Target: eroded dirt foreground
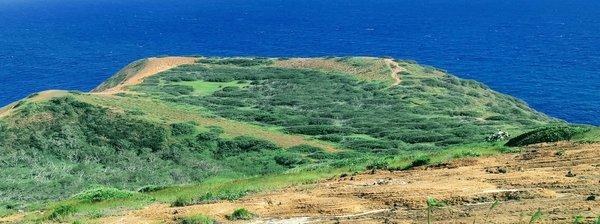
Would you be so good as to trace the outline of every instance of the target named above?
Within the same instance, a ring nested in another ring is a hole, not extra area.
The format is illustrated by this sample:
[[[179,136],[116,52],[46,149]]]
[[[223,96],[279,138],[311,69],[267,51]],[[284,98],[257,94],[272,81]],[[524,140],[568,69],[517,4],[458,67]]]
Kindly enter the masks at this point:
[[[539,208],[543,213],[540,223],[573,223],[573,216],[580,215],[590,223],[600,215],[600,144],[588,144],[558,143],[530,147],[517,154],[508,154],[489,158],[463,159],[438,166],[406,171],[375,171],[328,180],[315,184],[290,188],[277,191],[249,196],[234,202],[223,202],[175,208],[163,204],[155,205],[117,217],[105,217],[103,223],[173,223],[177,217],[199,214],[204,214],[225,222],[224,215],[231,213],[235,208],[244,207],[260,216],[251,222],[258,223],[411,223],[426,223],[425,200],[430,197],[445,201],[447,206],[433,210],[433,220],[437,223],[509,223],[528,223],[532,214]],[[501,204],[490,212],[490,207],[497,199]]]

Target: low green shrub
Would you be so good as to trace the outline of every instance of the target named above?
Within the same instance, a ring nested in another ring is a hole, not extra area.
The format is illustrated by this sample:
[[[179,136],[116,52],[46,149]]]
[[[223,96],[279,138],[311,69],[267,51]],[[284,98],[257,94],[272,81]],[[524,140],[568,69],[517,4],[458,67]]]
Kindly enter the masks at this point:
[[[237,220],[249,220],[253,218],[254,218],[255,215],[247,210],[243,208],[238,208],[231,214],[226,216],[227,219],[232,221]]]
[[[0,218],[1,218],[14,213],[17,212],[17,206],[16,204],[12,204],[0,202]]]
[[[247,195],[248,191],[246,190],[237,191],[225,190],[215,192],[208,192],[198,197],[184,196],[180,196],[176,198],[172,203],[171,201],[171,207],[181,207],[193,205],[202,203],[218,201],[219,200],[226,200],[231,201],[236,200]]]
[[[367,168],[365,169],[387,169],[389,166],[389,162],[386,161],[382,159],[378,159],[374,161],[373,161],[365,167]]]
[[[154,192],[165,189],[166,187],[166,186],[148,185],[146,186],[142,187],[136,191],[142,193],[147,193]]]
[[[342,140],[342,145],[347,148],[359,151],[367,152],[372,151],[378,151],[386,149],[392,149],[397,148],[398,144],[394,142],[390,141],[381,140],[375,139],[374,140],[370,139],[352,138],[349,138],[343,141]]]
[[[99,202],[107,200],[116,199],[125,199],[134,196],[135,192],[128,191],[116,189],[117,188],[99,187],[101,188],[90,189],[73,196],[73,198],[84,202],[92,203]]]
[[[171,207],[180,207],[187,206],[195,204],[195,202],[193,198],[184,196],[179,196],[171,203]]]
[[[573,222],[571,223],[576,224],[583,224],[584,222],[584,217],[581,215],[575,215],[573,218]]]
[[[589,128],[573,126],[563,125],[558,126],[552,126],[540,128],[520,135],[515,137],[511,139],[504,145],[514,147],[522,146],[539,143],[548,142],[554,142],[559,141],[570,140],[574,135],[583,133],[589,131]]]
[[[180,224],[211,224],[215,223],[215,220],[208,217],[200,214],[201,215],[196,215],[192,216],[179,218],[177,222]]]
[[[274,159],[276,162],[278,164],[288,168],[292,168],[298,165],[300,165],[306,163],[307,161],[299,155],[297,154],[281,154],[283,155],[278,155],[274,157]]]
[[[218,143],[218,148],[215,152],[215,156],[218,158],[221,158],[229,156],[233,156],[237,155],[241,153],[252,152],[256,152],[264,150],[275,150],[280,148],[272,142],[262,139],[252,137],[248,136],[238,136],[231,140],[220,140]]]
[[[420,156],[411,162],[411,163],[407,169],[408,169],[421,166],[427,165],[431,162],[431,158],[428,156]]]
[[[4,209],[9,210],[17,209],[19,207],[18,204],[17,204],[13,202],[8,202],[8,201],[6,202],[0,202],[0,209]]]
[[[196,129],[196,125],[193,123],[187,122],[183,122],[185,123],[174,123],[170,125],[172,135],[177,136],[193,134],[194,133]]]
[[[213,193],[209,192],[203,195],[196,199],[197,202],[206,202],[222,200],[226,200],[231,201],[239,199],[245,196],[250,192],[246,190],[235,191],[227,190],[219,192],[217,192]]]
[[[300,134],[311,135],[325,135],[330,134],[349,133],[351,132],[350,128],[330,125],[304,125],[302,126],[297,126],[287,127],[285,130],[290,133]]]
[[[194,91],[194,88],[190,86],[176,85],[166,85],[161,87],[161,91],[175,96],[186,95],[188,95]]]
[[[306,153],[307,158],[318,159],[325,159],[330,158],[333,156],[321,148],[313,146],[302,144],[304,145],[299,145],[288,148],[287,151],[294,152]]]
[[[199,133],[196,137],[196,140],[199,142],[214,141],[218,140],[220,135],[222,131],[220,132],[213,130],[211,130],[211,131]]]
[[[344,140],[344,136],[337,134],[329,134],[327,135],[323,135],[316,137],[320,140],[332,142],[340,142]]]
[[[77,212],[77,210],[74,206],[70,205],[61,205],[53,209],[48,217],[49,220],[58,221],[67,217]]]
[[[476,151],[470,150],[463,150],[465,151],[460,151],[453,154],[452,157],[455,158],[473,157],[477,157],[481,156],[481,153]]]
[[[294,152],[311,153],[315,153],[324,151],[323,149],[318,147],[304,144],[300,144],[302,145],[298,145],[290,147],[286,150]]]

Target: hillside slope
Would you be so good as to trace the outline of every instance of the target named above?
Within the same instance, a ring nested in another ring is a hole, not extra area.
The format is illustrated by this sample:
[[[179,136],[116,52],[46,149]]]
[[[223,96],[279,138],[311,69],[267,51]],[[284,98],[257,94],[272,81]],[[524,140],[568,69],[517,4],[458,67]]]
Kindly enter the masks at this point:
[[[58,91],[36,94],[2,109],[0,119],[0,179],[0,215],[12,213],[29,205],[43,203],[42,210],[54,214],[65,206],[73,207],[64,217],[40,213],[29,219],[61,221],[93,216],[102,217],[124,203],[131,207],[138,207],[157,202],[186,201],[191,204],[224,199],[233,200],[255,192],[312,182],[344,172],[376,168],[398,170],[468,156],[480,156],[512,151],[501,142],[487,142],[486,138],[500,130],[516,135],[542,127],[564,123],[533,110],[517,99],[494,91],[475,81],[460,79],[441,70],[406,61],[368,57],[280,59],[276,58],[219,58],[165,57],[136,61],[89,93]],[[123,190],[128,199],[107,197],[88,201],[78,199],[76,194],[89,189],[93,192],[104,192],[107,186]],[[45,202],[60,200],[58,204]]]

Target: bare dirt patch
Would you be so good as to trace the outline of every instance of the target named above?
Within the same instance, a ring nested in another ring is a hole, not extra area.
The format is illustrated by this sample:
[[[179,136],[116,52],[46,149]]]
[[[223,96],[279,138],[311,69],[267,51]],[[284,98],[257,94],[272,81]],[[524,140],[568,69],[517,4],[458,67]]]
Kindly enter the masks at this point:
[[[17,223],[21,221],[25,216],[25,213],[16,213],[18,214],[11,215],[4,217],[0,217],[0,223]]]
[[[0,118],[7,116],[8,116],[16,104],[17,103],[12,103],[10,104],[5,106],[1,108],[0,109]]]
[[[580,215],[589,221],[594,220],[600,213],[600,201],[589,196],[600,194],[600,144],[579,145],[570,143],[530,146],[522,153],[504,155],[474,160],[470,159],[466,162],[459,160],[447,166],[438,166],[398,172],[382,171],[354,175],[323,181],[317,184],[301,186],[248,196],[233,202],[226,201],[178,208],[172,208],[167,205],[159,204],[120,216],[104,218],[103,223],[136,223],[140,221],[173,223],[176,217],[197,214],[204,214],[225,222],[224,215],[232,212],[235,208],[244,207],[260,216],[254,223],[282,222],[292,220],[296,223],[350,223],[426,223],[425,200],[430,196],[446,202],[447,206],[434,210],[433,219],[438,223],[527,223],[534,212],[539,208],[543,214],[542,223],[570,223],[575,215]],[[495,173],[486,172],[491,167],[503,167],[507,172]],[[497,200],[502,203],[492,211],[488,208]],[[576,176],[567,176],[568,171]]]
[[[143,79],[159,73],[182,65],[196,63],[194,62],[198,59],[194,57],[163,57],[159,58],[148,58],[143,67],[143,68],[131,75],[123,81],[118,85],[106,90],[99,93],[112,94],[124,91],[127,86],[135,85],[141,83]]]

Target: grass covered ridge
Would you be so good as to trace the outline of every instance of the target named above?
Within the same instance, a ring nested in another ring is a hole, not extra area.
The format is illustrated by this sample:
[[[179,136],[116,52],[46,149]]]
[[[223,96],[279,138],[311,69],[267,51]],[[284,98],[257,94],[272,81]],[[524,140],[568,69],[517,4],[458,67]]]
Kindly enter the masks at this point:
[[[510,147],[540,141],[571,139],[594,142],[599,136],[596,128],[579,129],[536,112],[519,100],[493,91],[478,82],[460,79],[435,68],[422,66],[410,61],[395,61],[402,67],[401,84],[393,85],[390,65],[380,58],[341,58],[289,59],[257,58],[200,58],[194,64],[182,65],[146,78],[141,82],[115,94],[93,94],[70,92],[44,97],[33,97],[22,101],[0,120],[0,190],[0,217],[24,208],[47,210],[45,216],[33,216],[27,219],[65,221],[90,220],[107,215],[122,206],[134,208],[157,202],[180,206],[218,200],[234,200],[251,193],[308,183],[344,173],[375,169],[403,170],[418,166],[443,163],[450,159],[491,155],[514,150],[499,142],[485,142],[486,137],[502,129],[514,136],[529,133],[511,140]],[[94,91],[113,88],[145,65],[141,60],[124,69]],[[547,126],[567,127],[569,137],[546,138],[557,132]],[[206,223],[211,219],[189,217],[189,223]]]
[[[126,80],[130,78],[136,73],[142,70],[148,61],[148,59],[142,59],[133,62],[128,65],[119,71],[114,75],[92,90],[92,92],[100,92],[114,87],[122,83]]]

